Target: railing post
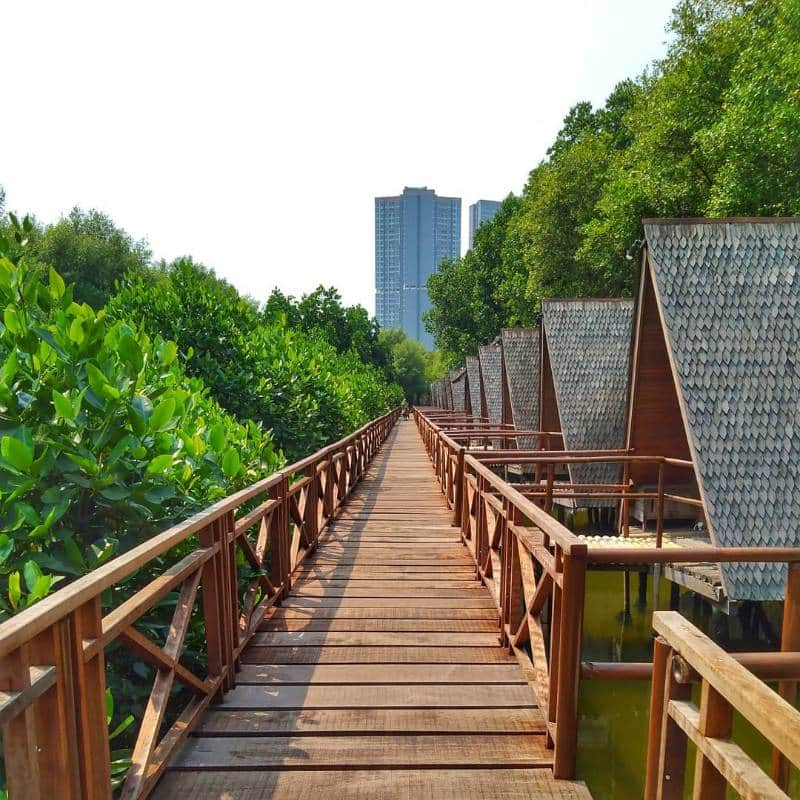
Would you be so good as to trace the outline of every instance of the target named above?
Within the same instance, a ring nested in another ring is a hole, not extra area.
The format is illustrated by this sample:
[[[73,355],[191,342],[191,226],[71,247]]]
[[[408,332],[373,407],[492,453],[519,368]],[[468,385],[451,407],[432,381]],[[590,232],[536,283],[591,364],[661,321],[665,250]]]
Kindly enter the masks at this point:
[[[553,775],[561,779],[573,779],[575,774],[577,746],[578,700],[586,574],[585,545],[580,553],[578,546],[573,545],[571,551],[564,556],[563,575],[563,587],[561,605],[560,642],[558,660],[558,690],[556,716],[556,732]]]
[[[620,506],[620,526],[623,537],[628,538],[630,530],[630,515],[628,494],[630,483],[630,464],[627,460],[624,462],[622,482],[622,496]]]
[[[788,573],[784,601],[781,640],[781,652],[793,652],[800,651],[800,563],[793,563],[788,565]],[[789,773],[789,762],[784,755],[774,747],[772,755],[771,774],[773,779],[784,792],[788,791]],[[797,695],[797,681],[781,681],[778,686],[778,693],[792,705],[796,705]]]
[[[682,800],[684,787],[687,738],[679,726],[669,714],[669,704],[671,699],[689,699],[691,692],[691,686],[687,684],[679,684],[675,679],[673,671],[674,651],[670,649],[667,659],[665,681],[663,695],[663,711],[661,725],[657,794],[658,800]]]
[[[464,495],[464,469],[465,447],[460,447],[457,454],[457,461],[455,478],[454,515],[453,525],[457,527],[461,527],[462,511],[462,499]]]
[[[657,492],[656,527],[656,547],[661,549],[663,537],[664,503],[664,465],[663,461],[659,463],[658,475]]]
[[[303,516],[304,529],[310,552],[316,547],[319,533],[318,516],[318,504],[319,500],[318,487],[316,476],[317,465],[315,461],[304,470],[304,476],[310,478],[310,482],[306,485],[306,499]]]
[[[104,652],[100,650],[88,660],[84,657],[83,641],[98,638],[102,632],[102,613],[100,597],[98,596],[88,601],[74,611],[71,616],[70,642],[77,709],[78,744],[82,781],[83,797],[87,800],[111,800],[110,753],[106,718],[105,679],[105,665]]]
[[[653,670],[651,682],[651,695],[649,713],[644,800],[657,800],[659,771],[659,763],[664,706],[664,697],[670,648],[667,642],[660,636],[654,640],[653,661]]]

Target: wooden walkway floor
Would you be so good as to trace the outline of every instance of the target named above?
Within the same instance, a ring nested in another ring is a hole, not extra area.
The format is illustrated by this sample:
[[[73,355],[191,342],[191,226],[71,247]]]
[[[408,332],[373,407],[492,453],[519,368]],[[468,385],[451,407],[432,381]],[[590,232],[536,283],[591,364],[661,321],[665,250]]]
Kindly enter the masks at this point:
[[[496,611],[487,590],[475,581],[473,562],[459,540],[414,424],[402,421],[370,466],[364,481],[324,535],[315,554],[303,564],[289,598],[267,618],[244,653],[236,687],[208,714],[165,774],[153,797],[228,800],[331,798],[551,798],[589,800],[589,794],[583,785],[552,779],[552,750],[546,750],[543,718],[518,662],[498,645]]]

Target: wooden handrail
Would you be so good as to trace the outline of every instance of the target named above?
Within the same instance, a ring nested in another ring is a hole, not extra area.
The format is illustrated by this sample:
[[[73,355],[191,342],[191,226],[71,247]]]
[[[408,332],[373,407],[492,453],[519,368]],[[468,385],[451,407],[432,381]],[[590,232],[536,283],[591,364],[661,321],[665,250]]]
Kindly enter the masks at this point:
[[[694,780],[694,797],[723,800],[728,784],[740,795],[747,797],[786,798],[788,772],[770,777],[731,739],[733,711],[738,712],[753,725],[781,757],[796,765],[800,765],[800,712],[779,694],[771,689],[734,657],[727,653],[677,612],[655,612],[652,625],[659,635],[658,658],[654,658],[653,682],[645,796],[646,800],[681,798],[683,791],[687,740],[691,740],[698,749]],[[679,658],[700,677],[701,697],[699,708],[692,703],[673,668]],[[789,581],[800,581],[800,567],[794,566]],[[785,608],[783,613],[798,616],[800,610]]]
[[[9,797],[36,800],[57,797],[67,800],[111,798],[110,765],[105,693],[105,649],[117,641],[156,669],[155,683],[133,748],[133,762],[119,796],[127,800],[144,797],[151,791],[171,755],[191,731],[210,702],[235,685],[239,655],[268,610],[287,594],[295,571],[316,546],[321,531],[360,480],[368,464],[390,432],[400,413],[397,409],[365,425],[356,432],[218,502],[170,528],[56,592],[0,625],[0,717]],[[168,566],[114,608],[103,612],[101,595],[196,534],[198,544],[178,562]],[[207,676],[201,677],[179,662],[198,596],[205,628]],[[165,645],[158,646],[133,625],[172,590],[179,594]],[[192,698],[163,737],[160,732],[175,679],[192,692]],[[240,583],[237,550],[254,572]]]

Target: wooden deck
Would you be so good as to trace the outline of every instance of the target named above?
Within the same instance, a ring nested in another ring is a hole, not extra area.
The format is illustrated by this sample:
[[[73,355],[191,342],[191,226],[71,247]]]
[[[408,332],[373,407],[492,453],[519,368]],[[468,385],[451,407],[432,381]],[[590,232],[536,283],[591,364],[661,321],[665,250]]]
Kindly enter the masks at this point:
[[[553,798],[590,800],[583,784],[555,780],[551,773],[552,751],[546,748],[543,717],[518,661],[498,644],[498,615],[487,589],[475,580],[475,567],[452,522],[414,423],[398,423],[383,449],[370,464],[366,478],[321,538],[317,551],[303,563],[289,597],[269,614],[242,656],[236,687],[210,710],[168,768],[153,797],[229,800],[329,798]]]

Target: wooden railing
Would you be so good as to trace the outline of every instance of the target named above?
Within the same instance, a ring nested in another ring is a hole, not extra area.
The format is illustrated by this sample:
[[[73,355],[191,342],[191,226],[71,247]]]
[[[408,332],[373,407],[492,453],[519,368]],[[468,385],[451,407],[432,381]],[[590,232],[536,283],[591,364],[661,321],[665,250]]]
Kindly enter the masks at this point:
[[[691,461],[656,455],[637,455],[626,449],[573,451],[563,450],[563,435],[559,432],[516,430],[507,426],[500,428],[480,422],[470,426],[460,417],[455,423],[440,414],[432,419],[427,414],[418,414],[418,426],[450,507],[456,506],[456,488],[460,478],[459,471],[464,454],[468,453],[488,466],[500,468],[512,465],[528,467],[533,476],[533,483],[516,483],[514,487],[525,496],[536,500],[541,507],[550,512],[556,500],[585,501],[609,500],[618,501],[620,533],[627,538],[630,532],[630,509],[636,500],[654,500],[656,547],[662,547],[666,502],[687,507],[687,517],[704,511],[701,498],[669,493],[665,480],[666,470],[685,470],[693,481],[694,466]],[[564,470],[569,466],[608,464],[616,467],[621,475],[620,483],[572,483]],[[634,468],[652,467],[657,476],[655,490],[636,488],[629,475]],[[506,448],[522,440],[536,437],[537,449]],[[486,444],[493,438],[496,446],[489,450]],[[457,520],[461,511],[456,507]]]
[[[699,800],[724,800],[729,786],[740,797],[788,800],[789,763],[800,766],[800,714],[794,706],[796,699],[796,681],[799,677],[797,652],[763,653],[748,668],[737,658],[727,653],[676,612],[655,612],[652,624],[658,635],[654,650],[645,800],[680,800],[684,797],[687,745],[691,741],[697,750],[693,781],[693,797]],[[732,738],[734,712],[740,713],[773,748],[771,777]],[[791,567],[789,589],[795,601],[784,606],[783,643],[800,651],[800,564]],[[699,708],[691,700],[691,683],[700,683]],[[781,678],[778,694],[761,680]]]
[[[129,799],[146,797],[174,752],[191,731],[210,702],[235,685],[240,652],[253,635],[268,608],[280,602],[290,588],[293,573],[315,547],[320,533],[356,484],[398,418],[396,410],[372,422],[351,435],[217,503],[104,565],[0,625],[0,718],[7,785],[11,800],[95,800],[111,798],[110,752],[106,714],[105,650],[117,642],[155,669],[155,680],[133,749],[132,764],[119,796]],[[185,541],[191,551],[114,608],[104,608],[103,597]],[[198,675],[179,662],[198,593],[205,632],[206,675]],[[159,646],[135,627],[135,622],[173,591],[180,593],[164,645]],[[164,735],[159,735],[175,680],[191,691],[191,698]],[[240,559],[247,565],[249,580],[238,568]]]
[[[495,465],[498,456],[468,451],[452,442],[440,428],[426,419],[426,410],[415,409],[415,419],[444,490],[454,513],[454,525],[460,527],[462,539],[475,561],[477,575],[490,590],[498,608],[501,637],[524,667],[546,717],[549,744],[554,747],[554,774],[560,778],[575,778],[579,684],[585,671],[591,679],[631,677],[628,665],[600,662],[582,666],[581,659],[587,569],[596,566],[618,569],[680,563],[761,562],[800,563],[800,548],[723,548],[708,546],[672,548],[622,547],[606,548],[589,545],[551,516],[541,497],[528,497],[491,470],[487,461]],[[648,677],[650,670],[641,675],[639,665],[631,665],[636,677]],[[563,454],[548,454],[543,458],[563,459]],[[604,453],[597,458],[608,460]]]

